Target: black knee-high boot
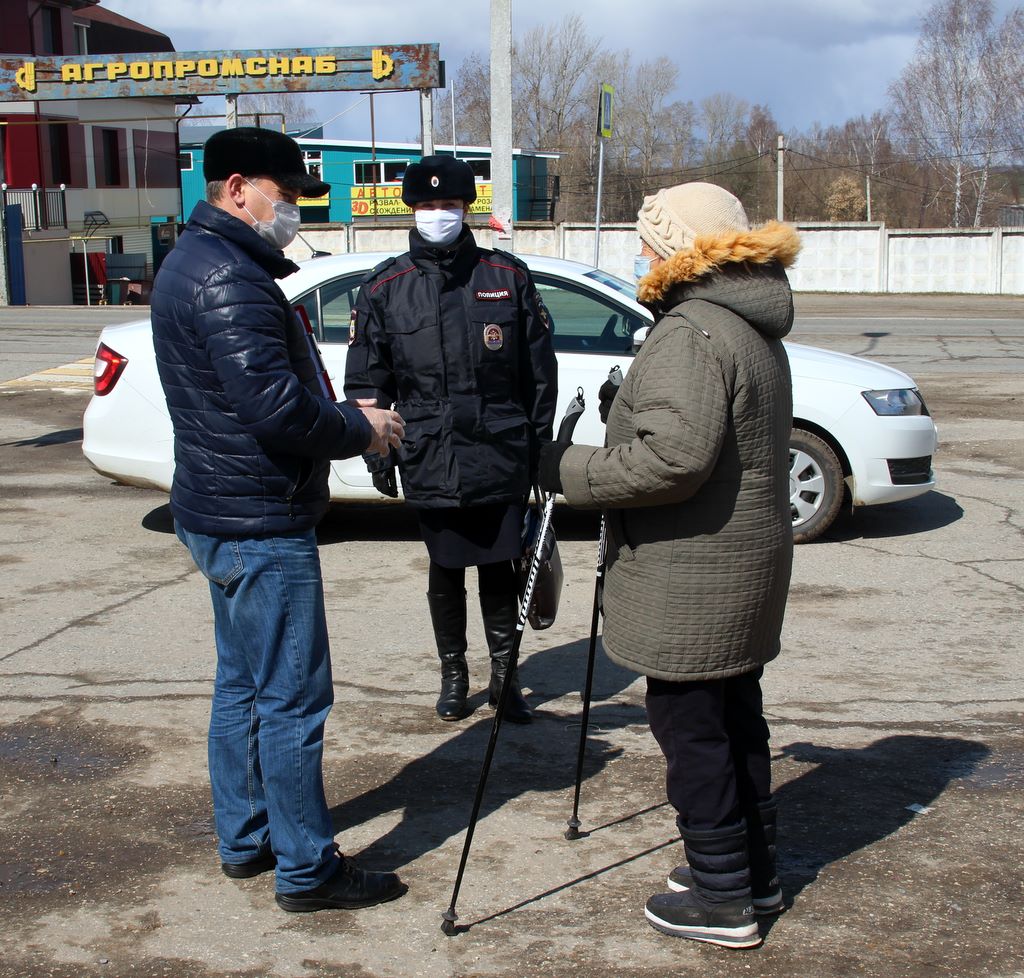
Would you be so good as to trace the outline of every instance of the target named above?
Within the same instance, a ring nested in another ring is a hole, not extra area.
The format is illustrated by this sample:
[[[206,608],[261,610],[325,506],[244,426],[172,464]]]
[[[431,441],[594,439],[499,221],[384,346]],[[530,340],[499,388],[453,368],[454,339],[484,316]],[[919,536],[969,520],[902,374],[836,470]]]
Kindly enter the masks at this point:
[[[743,809],[746,817],[748,848],[753,908],[756,915],[770,915],[782,912],[785,907],[780,881],[777,874],[776,858],[777,806],[774,797]],[[668,875],[669,888],[680,893],[694,886],[690,867],[684,864],[677,867]]]
[[[466,654],[467,647],[466,628],[467,619],[466,592],[446,594],[428,592],[427,597],[441,668],[441,690],[435,709],[441,720],[452,721],[461,719],[468,714],[467,698],[469,687]]]
[[[716,829],[695,831],[680,826],[692,880],[690,889],[652,896],[647,902],[645,914],[652,926],[666,934],[732,947],[753,947],[761,942],[751,900],[750,873],[746,824],[742,822]]]
[[[518,595],[514,592],[501,594],[480,594],[479,598],[485,634],[491,659],[491,677],[489,687],[489,704],[496,707],[502,683],[506,674],[517,626],[519,611]],[[504,717],[513,723],[527,723],[531,721],[532,714],[520,688],[516,670],[510,678],[510,687]]]

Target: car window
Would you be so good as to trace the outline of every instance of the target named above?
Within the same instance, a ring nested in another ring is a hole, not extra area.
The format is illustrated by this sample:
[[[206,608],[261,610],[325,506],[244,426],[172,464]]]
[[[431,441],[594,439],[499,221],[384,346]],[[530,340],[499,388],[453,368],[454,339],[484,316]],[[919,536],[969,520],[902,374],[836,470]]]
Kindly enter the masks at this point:
[[[350,275],[325,284],[320,290],[320,300],[322,341],[329,343],[348,343],[351,312],[356,302],[360,286],[365,276],[365,272],[355,275]]]
[[[328,282],[319,288],[303,295],[295,302],[304,306],[309,317],[315,334],[320,342],[333,343],[348,343],[348,338],[351,312],[355,304],[361,284],[366,275],[364,271]]]
[[[551,317],[555,351],[632,354],[632,335],[640,326],[649,325],[645,320],[625,308],[574,283],[535,273],[534,278],[540,295]]]

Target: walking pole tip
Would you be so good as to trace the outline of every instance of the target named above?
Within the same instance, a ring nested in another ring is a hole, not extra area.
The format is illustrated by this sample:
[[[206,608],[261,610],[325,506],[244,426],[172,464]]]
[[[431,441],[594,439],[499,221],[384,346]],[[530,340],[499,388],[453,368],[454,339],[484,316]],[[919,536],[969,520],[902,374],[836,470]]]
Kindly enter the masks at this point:
[[[443,915],[443,921],[441,927],[442,932],[447,936],[454,936],[458,929],[455,922],[458,918],[453,909],[449,909]]]
[[[567,820],[568,829],[564,832],[564,839],[571,841],[586,837],[589,833],[579,831],[581,824],[579,819],[574,816]]]

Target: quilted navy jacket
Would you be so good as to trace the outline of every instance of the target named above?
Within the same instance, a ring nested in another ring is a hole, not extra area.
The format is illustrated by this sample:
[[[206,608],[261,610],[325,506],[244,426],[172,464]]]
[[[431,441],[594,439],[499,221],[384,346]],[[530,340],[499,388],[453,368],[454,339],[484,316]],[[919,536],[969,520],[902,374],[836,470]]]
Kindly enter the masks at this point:
[[[328,504],[328,460],[356,456],[367,449],[373,432],[361,411],[323,398],[305,334],[276,280],[298,269],[243,222],[205,202],[198,203],[177,245],[162,264],[152,291],[152,324],[157,363],[175,433],[175,469],[170,506],[175,519],[192,532],[223,536],[260,536],[308,530],[320,520]]]

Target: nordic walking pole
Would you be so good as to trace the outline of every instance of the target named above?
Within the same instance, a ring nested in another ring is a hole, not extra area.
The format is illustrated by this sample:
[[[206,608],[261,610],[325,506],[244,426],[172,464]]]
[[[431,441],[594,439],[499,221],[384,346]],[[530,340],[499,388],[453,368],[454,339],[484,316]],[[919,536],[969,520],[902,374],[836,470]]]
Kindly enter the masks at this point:
[[[600,528],[596,574],[586,675],[583,697],[580,738],[577,762],[573,809],[564,837],[571,841],[582,837],[579,829],[581,824],[578,814],[587,737],[593,677],[595,664],[597,634],[599,623],[605,557],[606,535],[606,522],[602,514]]]
[[[449,907],[443,915],[442,932],[450,937],[456,933],[456,904],[475,830],[484,791],[511,685],[511,679],[515,672],[520,648],[536,581],[546,547],[546,541],[551,524],[556,492],[547,495],[533,555],[520,605],[519,615],[506,670],[499,694],[489,739],[475,795],[465,841]],[[568,407],[559,428],[557,441],[570,443],[575,426],[584,410],[583,389],[578,387],[576,396]]]
[[[597,635],[601,610],[606,548],[606,520],[603,514],[600,525],[592,616],[585,684],[583,694],[583,702],[580,737],[577,762],[573,809],[564,837],[571,841],[581,838],[579,830],[581,824],[578,814],[587,737],[594,670],[595,666]],[[623,373],[617,364],[609,371],[608,381],[617,388],[623,380]]]

